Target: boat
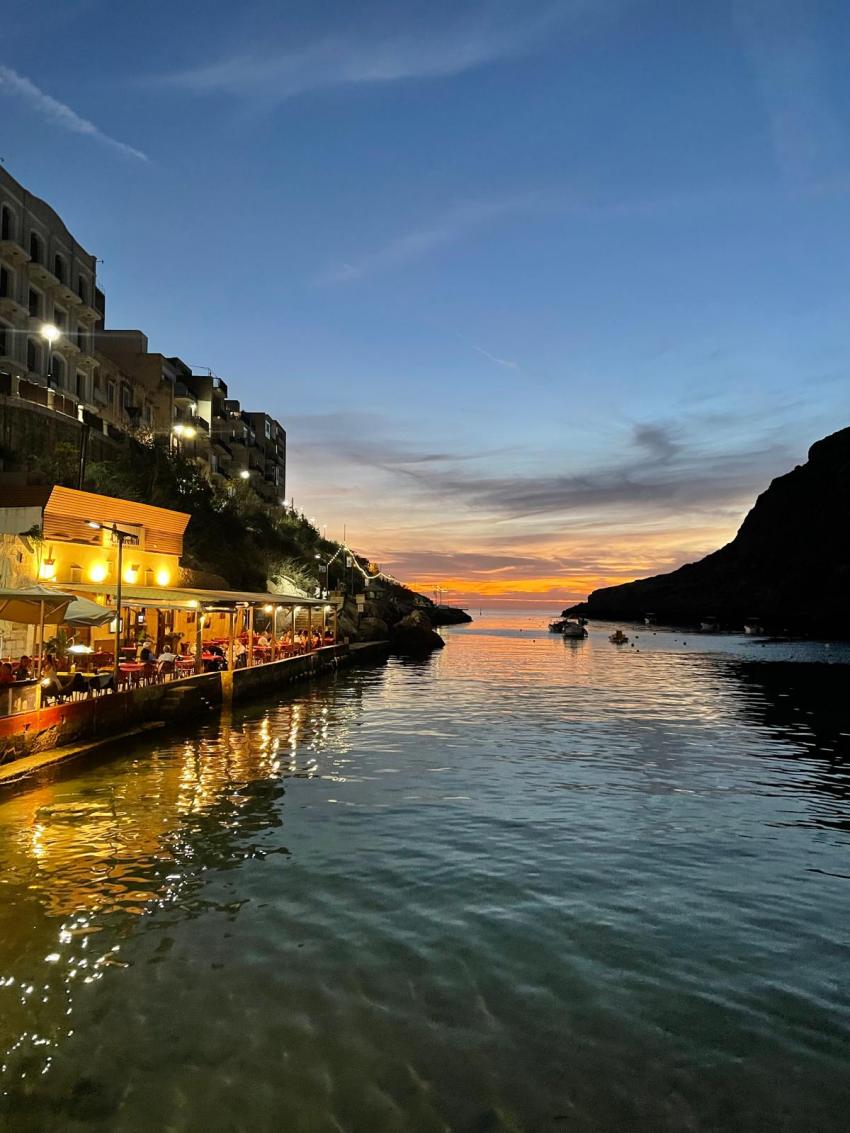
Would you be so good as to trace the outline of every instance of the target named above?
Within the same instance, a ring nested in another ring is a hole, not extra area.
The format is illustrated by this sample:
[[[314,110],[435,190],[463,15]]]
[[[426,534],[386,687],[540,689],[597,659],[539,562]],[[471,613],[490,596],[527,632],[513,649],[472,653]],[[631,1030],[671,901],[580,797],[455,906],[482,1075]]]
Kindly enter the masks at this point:
[[[564,637],[573,639],[584,638],[588,637],[588,631],[582,623],[580,619],[566,619],[563,624],[563,628],[560,631]]]
[[[649,626],[655,624],[656,616],[654,612],[647,612],[644,617],[644,625]]]
[[[618,628],[614,633],[609,636],[609,641],[614,644],[619,645],[629,643],[629,638]]]
[[[748,618],[744,624],[744,632],[748,635],[763,635],[765,631],[763,626],[757,618]]]
[[[710,617],[703,618],[700,623],[700,630],[703,632],[719,632],[719,626],[716,618]]]
[[[555,633],[563,633],[564,619],[559,619],[549,624],[548,628],[550,632]]]

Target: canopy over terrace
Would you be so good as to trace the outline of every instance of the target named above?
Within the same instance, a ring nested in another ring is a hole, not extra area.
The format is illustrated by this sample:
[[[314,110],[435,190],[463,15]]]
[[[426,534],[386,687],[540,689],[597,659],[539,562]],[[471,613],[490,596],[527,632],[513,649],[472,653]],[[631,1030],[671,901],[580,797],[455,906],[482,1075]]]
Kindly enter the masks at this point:
[[[337,638],[336,625],[337,605],[327,599],[310,597],[301,592],[257,592],[204,589],[188,587],[170,587],[166,589],[129,585],[125,585],[122,592],[122,606],[124,610],[153,609],[171,616],[171,631],[178,627],[187,630],[179,636],[194,636],[195,650],[199,668],[204,637],[209,635],[212,619],[221,614],[223,621],[219,638],[229,638],[231,647],[235,634],[244,633],[247,637],[248,664],[253,664],[254,640],[254,613],[257,608],[272,616],[270,625],[272,640],[278,631],[278,611],[289,612],[289,624],[280,628],[295,634],[297,613],[306,614],[306,628],[309,633],[321,626],[324,631],[329,610],[333,613],[333,638]],[[84,587],[89,594],[113,594],[113,587],[106,583],[86,583]],[[235,624],[240,615],[244,623],[240,631]],[[175,616],[181,614],[186,622],[175,622]],[[150,633],[155,638],[163,634]]]

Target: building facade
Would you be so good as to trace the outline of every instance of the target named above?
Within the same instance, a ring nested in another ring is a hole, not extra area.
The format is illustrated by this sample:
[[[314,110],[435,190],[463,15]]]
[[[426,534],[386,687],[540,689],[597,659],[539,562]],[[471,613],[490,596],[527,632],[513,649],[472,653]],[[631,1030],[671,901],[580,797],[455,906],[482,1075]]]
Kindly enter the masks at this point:
[[[83,408],[91,408],[96,361],[93,348],[93,330],[100,317],[96,297],[96,259],[70,233],[59,216],[47,203],[32,195],[0,165],[0,371],[7,376],[8,395],[31,397],[36,404],[51,405],[73,417]],[[43,332],[47,324],[59,331],[52,342]]]
[[[103,435],[102,445],[134,435],[146,438],[165,438],[171,446],[197,462],[208,476],[224,483],[237,477],[248,481],[267,502],[284,503],[286,481],[286,433],[281,424],[265,412],[243,412],[238,401],[230,400],[226,383],[213,374],[199,374],[179,358],[150,350],[147,336],[138,329],[106,329],[106,296],[97,286],[96,259],[73,237],[53,208],[28,192],[0,165],[0,406],[60,415],[67,430],[78,422],[82,469],[85,465],[85,451],[91,430]]]

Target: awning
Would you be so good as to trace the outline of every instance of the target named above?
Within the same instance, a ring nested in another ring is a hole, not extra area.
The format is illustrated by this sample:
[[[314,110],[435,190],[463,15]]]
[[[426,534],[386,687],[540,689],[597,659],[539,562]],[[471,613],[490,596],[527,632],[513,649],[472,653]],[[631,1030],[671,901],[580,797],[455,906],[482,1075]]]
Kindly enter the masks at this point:
[[[68,606],[63,619],[63,624],[81,627],[88,627],[101,626],[115,619],[115,609],[99,605],[86,598],[77,596]]]
[[[24,588],[0,588],[0,619],[31,625],[47,624],[56,625],[63,623],[67,607],[74,601],[75,595],[66,592],[53,590],[38,584]]]
[[[143,587],[124,584],[122,588],[122,604],[130,606],[140,606],[164,609],[194,609],[217,605],[232,607],[242,604],[255,605],[300,606],[322,607],[333,603],[326,599],[313,598],[293,593],[243,592],[191,588],[157,587]],[[88,594],[109,594],[114,600],[116,588],[114,583],[85,583],[78,584],[79,590]]]

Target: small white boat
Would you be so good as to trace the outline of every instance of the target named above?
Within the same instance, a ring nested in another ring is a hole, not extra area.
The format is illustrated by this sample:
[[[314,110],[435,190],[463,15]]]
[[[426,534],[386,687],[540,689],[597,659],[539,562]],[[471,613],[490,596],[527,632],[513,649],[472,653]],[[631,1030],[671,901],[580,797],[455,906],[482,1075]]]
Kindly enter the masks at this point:
[[[744,632],[748,635],[764,635],[764,628],[757,619],[748,619],[744,625]]]
[[[719,626],[716,618],[709,617],[704,619],[700,623],[700,628],[701,632],[719,632]]]
[[[647,626],[653,625],[655,623],[656,617],[655,613],[651,612],[647,612],[644,617],[644,624]]]
[[[588,633],[585,627],[579,619],[568,619],[563,622],[563,627],[560,631],[565,638],[577,639],[587,637]]]

